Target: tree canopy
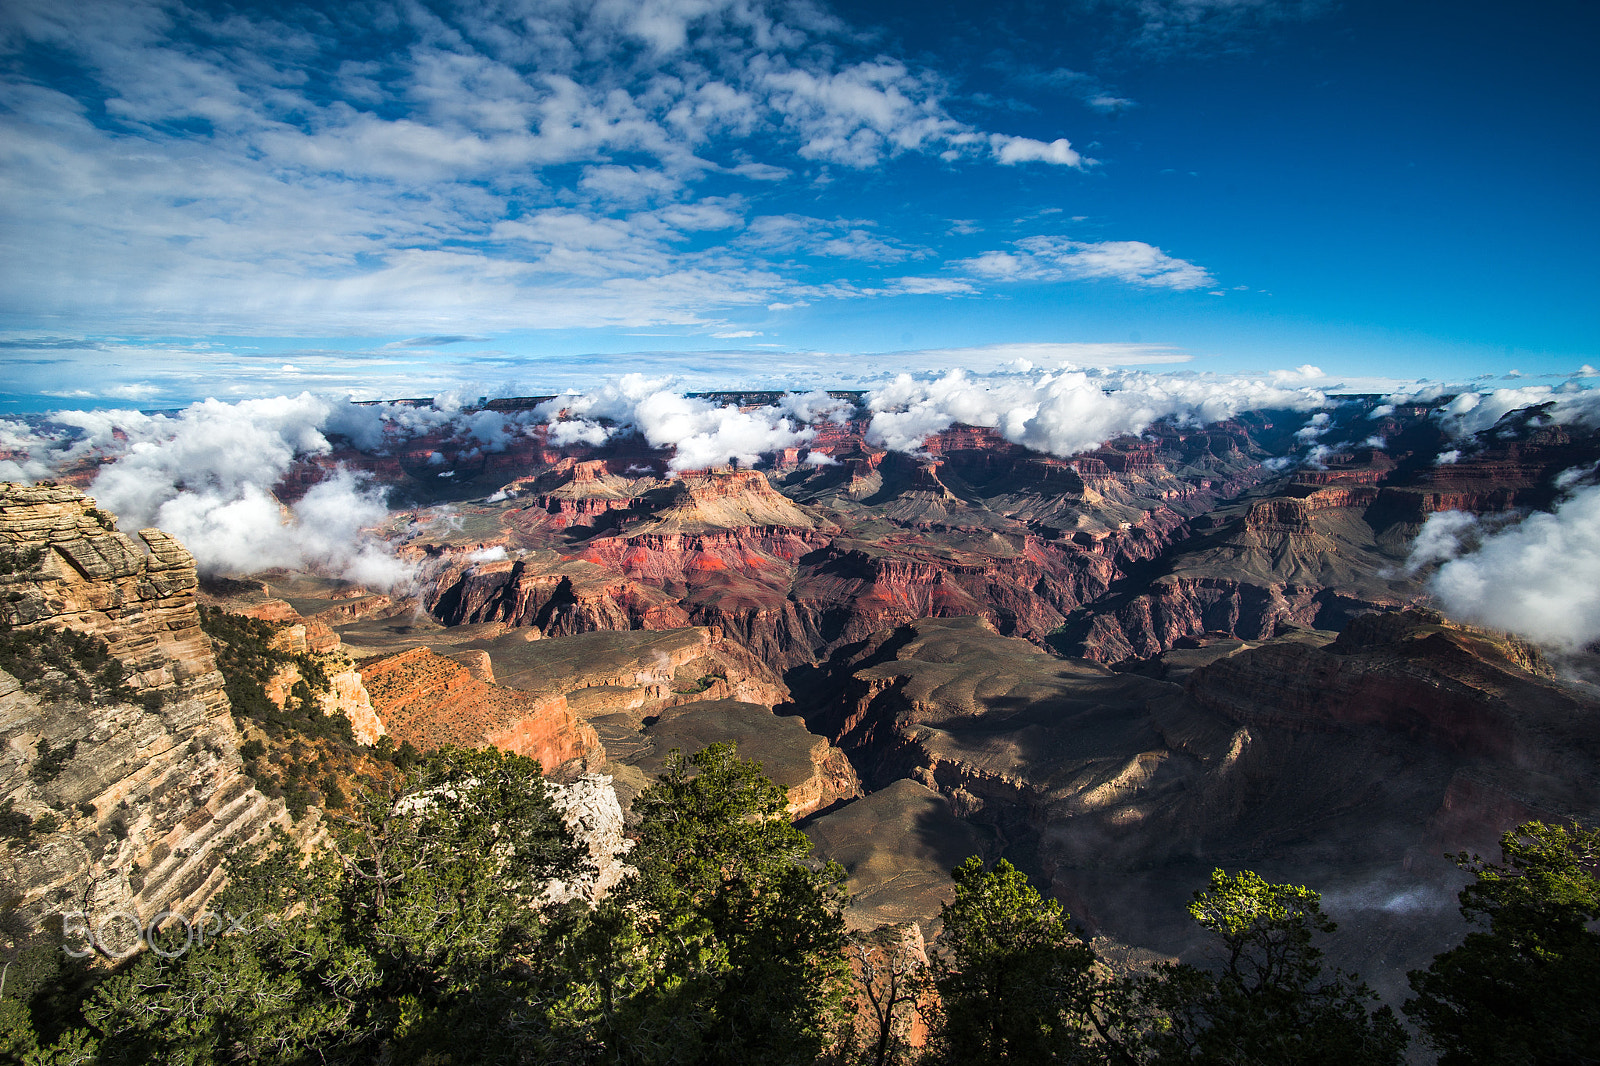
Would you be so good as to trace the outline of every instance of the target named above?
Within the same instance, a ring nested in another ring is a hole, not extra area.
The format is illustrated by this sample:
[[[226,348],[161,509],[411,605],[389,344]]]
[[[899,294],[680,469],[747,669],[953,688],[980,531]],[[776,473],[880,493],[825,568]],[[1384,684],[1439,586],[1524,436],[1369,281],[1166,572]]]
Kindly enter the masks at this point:
[[[1208,889],[1198,891],[1188,909],[1192,918],[1216,939],[1210,970],[1183,963],[1165,965],[1138,989],[1138,1000],[1158,1013],[1147,1038],[1149,1055],[1158,1063],[1272,1064],[1289,1062],[1335,1066],[1378,1066],[1402,1063],[1407,1038],[1390,1008],[1376,1006],[1376,996],[1354,975],[1325,971],[1315,937],[1333,932],[1336,925],[1322,912],[1319,893],[1302,886],[1269,883],[1249,870],[1231,876],[1219,869],[1213,872]]]
[[[1043,898],[1023,874],[1003,859],[989,871],[973,856],[954,869],[955,898],[942,909],[944,952],[934,961],[935,979],[943,1007],[942,1053],[948,1062],[1037,1063],[1077,1061],[1092,1035],[1087,1020],[1093,998],[1095,953],[1068,927],[1069,917],[1056,900]]]
[[[108,977],[63,965],[58,943],[12,929],[0,1000],[0,1064],[108,1066],[137,1063],[389,1064],[546,1063],[688,1066],[733,1064],[1036,1063],[1399,1066],[1407,1040],[1396,1018],[1355,975],[1327,969],[1316,941],[1335,930],[1313,889],[1217,869],[1187,909],[1210,944],[1206,957],[1115,976],[1053,901],[1008,862],[959,864],[930,966],[908,961],[904,929],[855,939],[858,990],[851,998],[842,869],[813,859],[807,838],[786,819],[786,793],[728,744],[671,754],[659,779],[636,798],[632,876],[601,902],[550,903],[542,889],[554,878],[569,880],[585,860],[532,760],[496,751],[441,750],[420,758],[399,790],[365,797],[335,822],[329,843],[308,853],[284,834],[232,857],[232,881],[212,903],[222,920],[199,939],[181,930]],[[1504,837],[1500,864],[1459,857],[1477,877],[1461,894],[1462,914],[1480,927],[1411,978],[1416,995],[1405,1008],[1446,1066],[1469,1063],[1594,1065],[1600,1024],[1592,994],[1600,973],[1600,832],[1531,823]],[[904,1008],[920,1011],[929,1039],[920,1053],[910,1046]]]
[[[1566,1066],[1600,1063],[1600,934],[1591,927],[1600,917],[1600,831],[1530,822],[1502,836],[1500,863],[1462,854],[1457,861],[1476,877],[1459,895],[1462,915],[1477,927],[1457,947],[1436,957],[1427,969],[1409,974],[1415,996],[1403,1008],[1440,1055],[1441,1066],[1471,1063]]]

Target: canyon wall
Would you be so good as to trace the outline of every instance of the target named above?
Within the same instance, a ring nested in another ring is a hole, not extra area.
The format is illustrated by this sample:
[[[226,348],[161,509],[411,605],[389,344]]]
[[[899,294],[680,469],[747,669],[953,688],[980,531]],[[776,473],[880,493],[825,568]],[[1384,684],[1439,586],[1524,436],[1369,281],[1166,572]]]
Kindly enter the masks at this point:
[[[0,578],[3,616],[19,654],[12,665],[28,679],[0,672],[0,793],[12,812],[33,822],[0,842],[0,873],[30,919],[61,912],[84,912],[91,924],[107,920],[102,938],[113,952],[129,947],[132,923],[119,916],[145,921],[162,910],[195,915],[224,878],[223,860],[229,851],[288,819],[283,806],[256,791],[238,756],[238,736],[209,641],[199,628],[194,560],[174,539],[156,530],[141,531],[137,540],[115,531],[115,523],[79,491],[61,487],[0,485],[0,547],[13,563]],[[58,628],[92,636],[128,668],[122,684],[72,683],[73,664],[56,657],[65,670],[30,655]]]

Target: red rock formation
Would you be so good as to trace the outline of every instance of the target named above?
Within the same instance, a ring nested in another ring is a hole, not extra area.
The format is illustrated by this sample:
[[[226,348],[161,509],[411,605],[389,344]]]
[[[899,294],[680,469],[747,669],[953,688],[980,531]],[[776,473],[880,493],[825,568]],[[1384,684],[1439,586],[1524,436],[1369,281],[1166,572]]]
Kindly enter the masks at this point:
[[[376,714],[397,742],[409,741],[421,751],[448,744],[472,748],[487,745],[539,759],[548,772],[574,761],[591,770],[604,762],[604,753],[595,730],[571,712],[563,695],[534,696],[479,680],[464,666],[422,647],[360,664],[361,673]]]

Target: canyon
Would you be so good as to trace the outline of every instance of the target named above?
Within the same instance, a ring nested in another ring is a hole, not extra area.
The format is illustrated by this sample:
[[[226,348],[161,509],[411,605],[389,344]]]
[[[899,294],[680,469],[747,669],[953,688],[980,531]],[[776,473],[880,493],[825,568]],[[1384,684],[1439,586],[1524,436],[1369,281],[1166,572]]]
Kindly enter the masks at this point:
[[[240,737],[258,726],[232,722],[195,604],[268,624],[286,655],[266,696],[292,710],[297,683],[325,676],[313,713],[348,724],[355,750],[490,745],[532,756],[595,812],[614,794],[621,820],[670,752],[733,740],[788,792],[790,815],[850,876],[852,926],[935,921],[953,865],[973,853],[1024,867],[1105,942],[1183,954],[1182,902],[1216,865],[1321,887],[1342,927],[1332,958],[1363,970],[1386,995],[1456,934],[1454,850],[1491,848],[1497,834],[1525,819],[1600,821],[1600,697],[1518,639],[1452,622],[1428,607],[1424,575],[1407,560],[1427,516],[1451,509],[1506,520],[1559,499],[1562,473],[1600,463],[1600,437],[1525,408],[1466,441],[1450,433],[1437,403],[1397,406],[1345,396],[1315,425],[1303,413],[1259,410],[1202,426],[1163,422],[1065,458],[1029,450],[987,427],[953,424],[908,453],[876,446],[859,405],[813,424],[808,445],[783,449],[754,466],[672,471],[672,452],[620,431],[600,443],[551,443],[555,422],[524,422],[497,452],[441,429],[359,449],[349,440],[300,461],[276,491],[289,504],[341,466],[387,486],[394,508],[378,532],[416,577],[408,587],[369,587],[334,576],[277,570],[198,582],[189,556],[156,530],[124,538],[72,487],[10,488],[0,504],[6,547],[19,561],[3,579],[14,632],[61,626],[98,635],[133,671],[132,693],[163,693],[159,712],[126,699],[90,709],[7,685],[8,770],[0,791],[30,817],[56,812],[56,832],[6,844],[10,876],[40,914],[93,882],[108,905],[145,912],[176,898],[198,903],[218,880],[217,853],[291,818],[253,783],[268,767],[240,756]],[[76,754],[47,789],[31,771],[44,755],[77,741]],[[122,843],[105,835],[104,813],[124,802],[137,812]],[[723,396],[756,409],[773,396]]]

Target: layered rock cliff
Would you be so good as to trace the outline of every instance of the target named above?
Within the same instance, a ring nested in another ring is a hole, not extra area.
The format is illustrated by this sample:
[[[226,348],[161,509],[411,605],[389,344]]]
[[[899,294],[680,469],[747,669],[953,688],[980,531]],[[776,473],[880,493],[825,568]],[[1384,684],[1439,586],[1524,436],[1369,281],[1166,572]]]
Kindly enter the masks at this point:
[[[104,947],[116,953],[133,947],[133,926],[164,910],[195,915],[223,880],[227,852],[288,819],[282,804],[264,797],[244,774],[235,727],[210,643],[199,627],[194,559],[174,539],[156,530],[142,530],[136,540],[116,532],[114,521],[78,490],[49,486],[0,486],[0,547],[14,564],[0,578],[1,613],[13,639],[44,647],[53,629],[86,635],[127,668],[120,684],[104,671],[80,684],[67,684],[76,668],[64,657],[13,660],[24,679],[0,672],[0,793],[12,813],[31,819],[31,827],[4,840],[1,872],[29,916],[84,911],[91,925],[107,918]]]
[[[471,749],[487,745],[538,759],[549,772],[572,764],[597,769],[604,761],[604,751],[594,730],[571,711],[563,694],[536,696],[481,680],[466,666],[424,648],[417,648],[361,663],[361,672],[375,715],[389,735],[424,752],[447,744]]]

